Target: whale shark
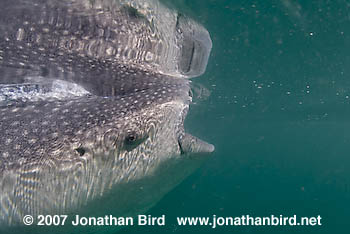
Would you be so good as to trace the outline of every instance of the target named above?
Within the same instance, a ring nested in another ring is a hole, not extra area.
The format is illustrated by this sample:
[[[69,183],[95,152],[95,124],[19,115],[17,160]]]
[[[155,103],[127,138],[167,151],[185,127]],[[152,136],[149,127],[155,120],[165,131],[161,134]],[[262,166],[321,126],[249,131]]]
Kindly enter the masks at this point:
[[[189,78],[204,74],[211,48],[210,36],[204,27],[188,18],[165,7],[157,1],[119,0],[46,0],[4,0],[0,12],[0,133],[0,227],[22,226],[24,216],[31,215],[36,220],[39,215],[56,214],[67,214],[132,216],[146,211],[198,167],[208,153],[214,152],[214,146],[186,132],[184,128],[184,123],[192,98]]]

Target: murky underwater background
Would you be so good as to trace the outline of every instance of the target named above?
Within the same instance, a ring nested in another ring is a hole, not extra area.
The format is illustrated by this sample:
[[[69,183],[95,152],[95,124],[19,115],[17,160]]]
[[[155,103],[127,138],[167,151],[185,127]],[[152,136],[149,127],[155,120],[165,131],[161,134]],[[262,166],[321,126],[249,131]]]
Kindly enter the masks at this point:
[[[350,217],[350,29],[350,2],[342,0],[316,0],[302,1],[282,0],[260,1],[186,0],[162,1],[202,23],[210,32],[213,42],[213,48],[207,71],[202,77],[192,80],[199,91],[186,122],[188,131],[214,144],[217,150],[208,161],[195,173],[164,197],[149,213],[154,216],[165,214],[167,223],[166,227],[128,227],[117,233],[237,233],[348,233]],[[231,227],[181,227],[176,225],[176,216],[239,216],[244,215],[259,216],[282,215],[313,216],[322,215],[322,226],[274,227],[255,227],[251,226]]]

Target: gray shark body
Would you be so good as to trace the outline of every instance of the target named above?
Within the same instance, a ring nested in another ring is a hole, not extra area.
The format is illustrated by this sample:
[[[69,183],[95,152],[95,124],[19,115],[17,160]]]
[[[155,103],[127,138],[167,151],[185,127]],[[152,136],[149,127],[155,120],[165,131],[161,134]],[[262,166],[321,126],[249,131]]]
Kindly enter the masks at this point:
[[[114,85],[114,92],[128,92],[119,85],[131,84],[129,73],[141,77],[145,76],[145,72],[138,74],[132,71],[136,69],[147,71],[147,75],[154,77],[153,73],[185,78],[201,75],[205,70],[211,47],[211,41],[208,33],[204,28],[192,21],[160,5],[157,1],[125,0],[99,0],[95,1],[81,0],[18,0],[14,1],[6,0],[2,3],[0,19],[0,34],[2,38],[0,44],[0,64],[7,67],[1,70],[2,83],[16,83],[23,82],[22,76],[33,76],[54,77],[85,85],[103,87]],[[137,83],[132,83],[129,87],[141,86],[143,81],[139,78]],[[90,90],[91,87],[84,87]]]
[[[10,1],[5,0],[0,12],[0,206],[0,224],[4,226],[21,224],[25,215],[65,214],[74,213],[90,215],[133,215],[146,210],[197,166],[200,160],[191,160],[188,155],[213,152],[213,146],[185,133],[183,124],[191,99],[189,81],[183,78],[197,76],[204,72],[211,47],[210,38],[205,29],[191,21],[181,17],[154,1],[98,1],[72,0],[56,1],[52,0]]]

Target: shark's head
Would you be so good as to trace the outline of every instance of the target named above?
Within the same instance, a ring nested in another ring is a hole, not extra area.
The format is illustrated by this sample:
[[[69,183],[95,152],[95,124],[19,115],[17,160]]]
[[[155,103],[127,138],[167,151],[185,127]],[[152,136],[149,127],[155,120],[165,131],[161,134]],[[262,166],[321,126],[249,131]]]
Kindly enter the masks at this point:
[[[96,166],[102,159],[103,163],[109,161],[110,170],[114,171],[115,179],[131,180],[147,175],[157,168],[161,162],[171,159],[182,159],[190,156],[207,154],[214,150],[214,146],[199,139],[186,132],[184,128],[184,122],[191,100],[191,96],[187,81],[181,80],[173,84],[160,84],[153,88],[145,90],[139,90],[126,95],[106,98],[96,97],[72,104],[74,108],[80,105],[85,112],[77,115],[89,116],[95,121],[90,123],[90,118],[86,119],[86,124],[81,118],[77,120],[81,129],[72,130],[73,137],[68,146],[82,157],[91,160],[96,160]],[[75,123],[72,123],[73,129]]]
[[[28,101],[17,101],[0,107],[0,128],[4,134],[0,138],[0,150],[3,154],[0,163],[0,187],[4,188],[0,194],[0,201],[12,201],[13,207],[7,207],[0,217],[1,222],[19,223],[24,215],[72,212],[87,214],[103,214],[107,212],[120,215],[133,214],[146,210],[192,171],[205,155],[213,151],[214,146],[188,134],[184,129],[184,122],[191,99],[188,81],[182,79],[164,78],[163,82],[157,83],[149,89],[137,90],[121,96],[105,97],[89,95],[61,100],[52,99],[47,97],[41,101],[35,101],[33,105]],[[26,190],[30,181],[31,193],[24,197],[21,191]],[[103,198],[103,204],[94,205]],[[110,206],[111,201],[114,205]]]

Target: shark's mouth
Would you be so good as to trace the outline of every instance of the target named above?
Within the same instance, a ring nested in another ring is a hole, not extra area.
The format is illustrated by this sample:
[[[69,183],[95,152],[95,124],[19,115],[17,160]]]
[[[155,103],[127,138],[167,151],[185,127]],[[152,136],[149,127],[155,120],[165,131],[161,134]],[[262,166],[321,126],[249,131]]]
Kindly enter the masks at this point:
[[[215,149],[214,145],[213,145],[202,140],[186,132],[184,128],[184,122],[188,112],[189,107],[187,105],[182,111],[180,122],[177,132],[178,140],[178,144],[181,155],[198,154],[204,154],[213,152]],[[190,99],[192,99],[192,94],[191,89],[189,93]]]

